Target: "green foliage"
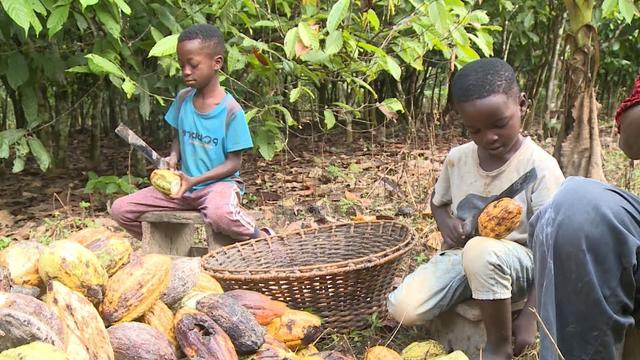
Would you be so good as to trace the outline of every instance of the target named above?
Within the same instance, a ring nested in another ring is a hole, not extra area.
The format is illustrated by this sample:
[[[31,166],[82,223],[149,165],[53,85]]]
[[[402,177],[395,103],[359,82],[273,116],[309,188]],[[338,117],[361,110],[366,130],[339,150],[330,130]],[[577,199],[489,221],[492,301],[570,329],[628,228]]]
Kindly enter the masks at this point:
[[[12,240],[12,239],[6,236],[0,236],[0,250],[2,250],[6,248],[11,244]]]
[[[4,128],[20,132],[19,138],[0,133],[0,158],[13,162],[13,171],[23,170],[29,154],[33,155],[42,170],[46,170],[60,154],[60,137],[69,132],[69,117],[104,122],[100,128],[109,129],[107,115],[127,107],[130,119],[138,111],[142,129],[148,129],[154,116],[160,117],[182,85],[175,52],[178,33],[194,23],[214,23],[225,33],[226,65],[220,76],[222,85],[240,101],[245,109],[257,151],[268,160],[285,147],[291,130],[312,127],[335,133],[343,132],[353,124],[370,130],[387,120],[392,111],[394,120],[407,125],[407,120],[438,113],[444,108],[449,71],[479,57],[496,55],[508,58],[528,82],[534,82],[538,73],[548,77],[549,49],[565,10],[562,3],[537,0],[480,2],[468,0],[374,1],[366,8],[358,1],[345,0],[323,1],[271,0],[267,1],[183,0],[0,0],[0,40],[0,85],[9,96],[13,113]],[[632,0],[604,0],[595,7],[594,18],[604,44],[600,77],[610,79],[614,68],[624,67],[620,80],[634,70],[628,60],[637,58],[638,9]],[[110,107],[94,118],[91,113],[99,104]]]
[[[332,164],[330,164],[327,168],[326,170],[329,177],[334,180],[340,177],[343,177],[344,175],[341,169],[341,168],[338,167]]]
[[[99,196],[110,196],[126,194],[130,194],[136,191],[137,189],[136,185],[141,184],[144,179],[135,177],[125,176],[120,177],[112,175],[108,176],[99,176],[93,172],[88,172],[89,179],[85,187],[84,192],[88,194],[93,194]]]
[[[12,89],[25,95],[23,102],[29,110],[29,125],[40,130],[47,115],[45,105],[37,101],[46,87],[53,93],[70,92],[80,99],[88,89],[80,84],[103,79],[137,104],[137,108],[145,121],[153,111],[162,112],[166,99],[172,99],[180,87],[180,69],[175,52],[178,33],[193,23],[214,22],[224,32],[227,51],[225,72],[221,74],[222,84],[242,101],[246,110],[254,115],[250,123],[257,150],[268,160],[285,147],[288,127],[318,126],[326,130],[334,130],[336,123],[362,117],[361,109],[368,104],[374,106],[378,98],[395,98],[403,108],[405,98],[392,90],[412,75],[410,69],[423,70],[426,59],[454,59],[458,65],[482,55],[492,55],[492,32],[498,28],[488,25],[489,18],[471,2],[435,0],[424,2],[377,2],[364,12],[359,10],[359,1],[343,0],[303,4],[292,0],[273,0],[262,2],[215,0],[183,2],[179,0],[60,0],[1,0],[10,27],[0,30],[0,38],[14,38],[0,46],[7,60],[0,65],[0,74]],[[55,141],[41,141],[42,147],[32,141],[40,167],[46,166],[42,150],[57,145]],[[58,117],[67,116],[63,109],[45,125],[56,124]],[[21,169],[23,157],[16,161],[15,171]],[[406,89],[407,94],[416,90]]]

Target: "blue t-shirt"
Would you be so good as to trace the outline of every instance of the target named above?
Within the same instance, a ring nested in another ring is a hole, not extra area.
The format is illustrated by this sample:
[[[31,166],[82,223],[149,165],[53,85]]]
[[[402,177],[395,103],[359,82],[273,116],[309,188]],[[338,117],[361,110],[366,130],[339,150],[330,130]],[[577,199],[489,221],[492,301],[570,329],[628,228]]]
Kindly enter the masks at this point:
[[[225,161],[228,153],[253,148],[253,143],[244,112],[232,95],[226,93],[222,101],[212,111],[205,113],[200,113],[193,107],[193,98],[196,91],[190,91],[185,97],[178,114],[177,98],[172,104],[165,115],[165,120],[177,130],[179,137],[182,172],[191,177],[199,176],[220,165]],[[222,179],[201,183],[193,187],[192,192],[216,181],[228,181],[239,176],[239,171],[232,176]]]

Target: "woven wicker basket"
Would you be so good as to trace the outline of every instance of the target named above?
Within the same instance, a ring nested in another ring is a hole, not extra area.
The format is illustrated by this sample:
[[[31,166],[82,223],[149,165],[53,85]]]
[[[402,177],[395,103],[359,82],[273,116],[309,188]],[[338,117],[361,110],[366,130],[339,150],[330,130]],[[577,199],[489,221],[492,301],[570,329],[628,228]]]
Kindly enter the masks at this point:
[[[322,317],[326,328],[331,328],[341,332],[368,327],[369,316],[377,312],[381,316],[386,315],[386,296],[392,289],[392,283],[415,240],[409,227],[393,221],[373,221],[369,222],[337,224],[238,243],[214,251],[205,256],[202,261],[205,271],[216,278],[226,290],[247,289],[260,292],[287,303],[294,309],[308,309]]]

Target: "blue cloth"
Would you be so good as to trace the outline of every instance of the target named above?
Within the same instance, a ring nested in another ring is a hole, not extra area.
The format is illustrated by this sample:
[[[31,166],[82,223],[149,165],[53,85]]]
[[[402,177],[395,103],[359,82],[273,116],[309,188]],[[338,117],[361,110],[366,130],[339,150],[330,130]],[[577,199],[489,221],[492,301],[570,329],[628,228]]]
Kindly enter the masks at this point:
[[[540,330],[541,346],[539,358],[543,360],[559,360],[555,343],[566,360],[618,360],[622,358],[623,346],[626,330],[633,326],[640,328],[640,198],[618,188],[589,179],[569,177],[552,200],[535,215],[530,224],[530,237],[534,254],[535,281],[540,317],[545,329]]]
[[[193,98],[196,91],[191,91],[185,97],[178,114],[177,98],[172,104],[165,115],[165,120],[178,131],[180,146],[181,171],[191,177],[199,176],[222,164],[226,159],[228,153],[249,149],[254,146],[244,112],[233,96],[227,93],[221,102],[212,111],[205,113],[200,113],[193,107]],[[194,191],[214,182],[219,181],[231,181],[239,177],[239,171],[230,177],[201,183],[193,187],[190,191]]]

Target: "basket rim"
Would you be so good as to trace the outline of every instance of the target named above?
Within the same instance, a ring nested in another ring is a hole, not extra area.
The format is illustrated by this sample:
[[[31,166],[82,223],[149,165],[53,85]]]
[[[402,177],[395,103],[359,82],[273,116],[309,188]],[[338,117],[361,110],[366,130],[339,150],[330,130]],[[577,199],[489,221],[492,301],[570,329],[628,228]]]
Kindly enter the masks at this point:
[[[305,229],[301,229],[284,233],[237,243],[213,251],[201,258],[202,267],[204,271],[218,278],[228,280],[241,280],[251,279],[255,280],[276,278],[283,279],[295,279],[305,277],[321,275],[330,275],[372,267],[388,262],[406,253],[415,246],[417,239],[415,232],[410,226],[393,220],[373,220],[358,222],[343,222]],[[302,235],[306,233],[339,226],[352,226],[362,224],[382,224],[385,223],[397,225],[406,228],[407,234],[402,242],[391,248],[360,258],[331,263],[298,267],[285,267],[266,269],[247,268],[243,269],[228,269],[220,267],[210,267],[205,264],[206,259],[223,254],[230,248],[248,246],[250,242],[266,241],[270,242],[274,238],[280,241],[286,240],[286,236],[293,235]]]

